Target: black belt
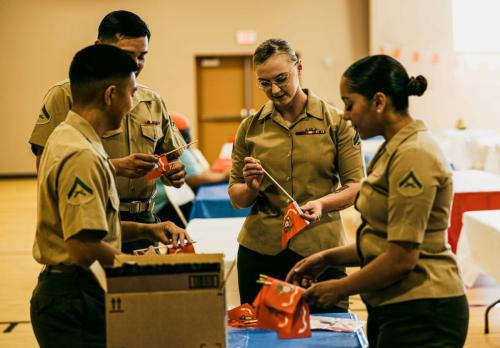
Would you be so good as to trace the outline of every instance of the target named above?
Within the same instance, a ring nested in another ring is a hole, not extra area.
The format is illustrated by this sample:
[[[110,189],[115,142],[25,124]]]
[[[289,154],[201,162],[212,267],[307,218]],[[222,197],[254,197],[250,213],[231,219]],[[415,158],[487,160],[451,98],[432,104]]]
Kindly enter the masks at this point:
[[[57,265],[45,265],[43,271],[43,272],[52,273],[68,273],[85,271],[82,267],[75,265],[68,265],[61,264]]]

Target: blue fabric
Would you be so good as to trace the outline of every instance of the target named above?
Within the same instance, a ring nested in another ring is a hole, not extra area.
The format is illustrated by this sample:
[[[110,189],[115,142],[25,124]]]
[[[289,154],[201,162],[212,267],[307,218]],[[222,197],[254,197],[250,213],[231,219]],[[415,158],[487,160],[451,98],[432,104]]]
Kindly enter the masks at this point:
[[[186,173],[185,177],[187,178],[192,176],[201,174],[204,171],[197,161],[195,155],[191,151],[188,147],[179,158],[182,163],[184,164]],[[165,191],[163,184],[159,177],[156,181],[156,194],[154,198],[155,207],[153,212],[156,214],[163,209],[166,205],[170,203]]]
[[[247,328],[228,328],[228,334],[229,348],[266,348],[271,347],[276,348],[295,347],[318,348],[324,347],[361,348],[368,347],[367,339],[363,331],[359,330],[355,333],[350,333],[326,331],[313,331],[311,338],[289,339],[279,339],[276,332],[267,330]],[[324,316],[350,318],[355,319],[355,315],[351,313],[329,313],[320,315]]]
[[[187,178],[188,178],[192,176],[201,174],[203,171],[202,167],[201,167],[191,149],[187,148],[179,158],[181,162],[185,165],[186,177]]]
[[[250,208],[241,209],[237,209],[232,206],[227,192],[228,188],[228,183],[219,183],[221,184],[205,185],[200,186],[198,191],[191,211],[190,220],[194,218],[210,218],[233,217],[246,217],[250,211]]]

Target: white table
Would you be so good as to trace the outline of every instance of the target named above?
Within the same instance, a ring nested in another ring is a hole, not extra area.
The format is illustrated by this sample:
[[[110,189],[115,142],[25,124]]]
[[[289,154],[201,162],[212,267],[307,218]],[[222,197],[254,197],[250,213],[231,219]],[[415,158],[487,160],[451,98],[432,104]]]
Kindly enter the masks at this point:
[[[464,281],[467,286],[471,286],[480,274],[486,274],[490,276],[500,283],[500,210],[490,210],[486,211],[472,211],[463,213],[463,225],[458,243],[456,256]]]
[[[229,307],[239,305],[239,298],[237,270],[235,265],[230,274],[228,274],[236,260],[238,248],[237,236],[246,218],[205,218],[203,219],[193,219],[188,222],[187,230],[192,239],[196,241],[195,247],[196,253],[223,253],[225,256],[225,269],[226,285],[227,303]]]
[[[464,281],[467,286],[471,286],[480,274],[486,274],[490,276],[500,284],[500,210],[489,210],[487,211],[477,211],[465,212],[463,215],[463,224],[456,254],[458,264]],[[500,303],[500,299],[487,307],[485,314],[485,333],[489,333],[488,320],[488,313],[496,304]]]
[[[450,129],[443,129],[435,133],[434,136],[439,143],[445,155],[457,170],[475,169],[486,170],[486,162],[488,154],[491,152],[491,148],[500,143],[500,136],[496,131],[488,129],[477,129],[471,128],[466,130]]]
[[[466,170],[462,171],[453,171],[454,194],[452,207],[450,217],[450,225],[448,231],[448,240],[454,253],[455,252],[462,226],[462,221],[463,213],[467,211],[490,210],[500,209],[500,175],[474,170]]]
[[[483,171],[477,170],[460,170],[456,171],[453,171],[453,187],[455,193],[480,192],[489,192],[500,191],[500,175]]]

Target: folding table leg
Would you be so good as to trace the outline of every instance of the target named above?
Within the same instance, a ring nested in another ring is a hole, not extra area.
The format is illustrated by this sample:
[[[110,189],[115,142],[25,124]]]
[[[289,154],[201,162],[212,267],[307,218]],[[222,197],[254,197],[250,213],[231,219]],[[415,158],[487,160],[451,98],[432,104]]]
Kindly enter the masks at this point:
[[[488,306],[485,312],[485,324],[484,333],[487,334],[489,333],[489,318],[488,320],[489,311],[498,304],[500,303],[500,299],[498,299],[498,300]]]

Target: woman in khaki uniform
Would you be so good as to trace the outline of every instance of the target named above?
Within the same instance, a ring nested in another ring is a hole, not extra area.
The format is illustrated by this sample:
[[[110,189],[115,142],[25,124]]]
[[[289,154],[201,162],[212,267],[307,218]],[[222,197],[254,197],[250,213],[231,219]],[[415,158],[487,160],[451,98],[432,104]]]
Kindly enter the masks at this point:
[[[238,267],[240,298],[242,303],[253,301],[259,289],[256,281],[262,273],[284,280],[289,269],[299,260],[318,251],[345,244],[345,239],[338,211],[352,204],[359,189],[359,182],[363,176],[363,166],[358,137],[352,128],[333,108],[308,90],[300,88],[299,75],[302,70],[302,63],[288,43],[280,39],[270,39],[261,44],[256,50],[253,58],[254,66],[260,88],[265,92],[269,100],[258,112],[243,121],[237,133],[232,157],[233,163],[229,186],[229,194],[234,207],[253,207],[239,235]],[[293,238],[284,249],[281,245],[282,215],[289,202],[286,196],[263,174],[263,168],[270,173],[299,204],[303,204],[304,217],[313,222]],[[344,268],[333,268],[321,276],[325,279],[338,278],[346,275]],[[326,205],[321,198],[325,196],[330,198]]]
[[[421,121],[415,121],[408,112],[408,95],[423,95],[427,85],[425,77],[410,78],[401,64],[387,56],[379,55],[365,58],[353,64],[343,75],[340,88],[345,107],[344,118],[350,120],[363,139],[382,134],[386,140],[369,165],[367,178],[362,183],[360,193],[355,204],[361,215],[363,223],[358,229],[356,244],[327,250],[313,255],[297,264],[290,272],[287,279],[309,287],[318,274],[330,265],[361,266],[361,270],[343,279],[316,283],[308,289],[305,295],[309,302],[322,306],[329,306],[343,297],[360,293],[368,309],[368,339],[371,347],[462,347],[465,340],[468,322],[468,306],[454,257],[446,240],[452,194],[452,175],[448,164],[440,149]]]

